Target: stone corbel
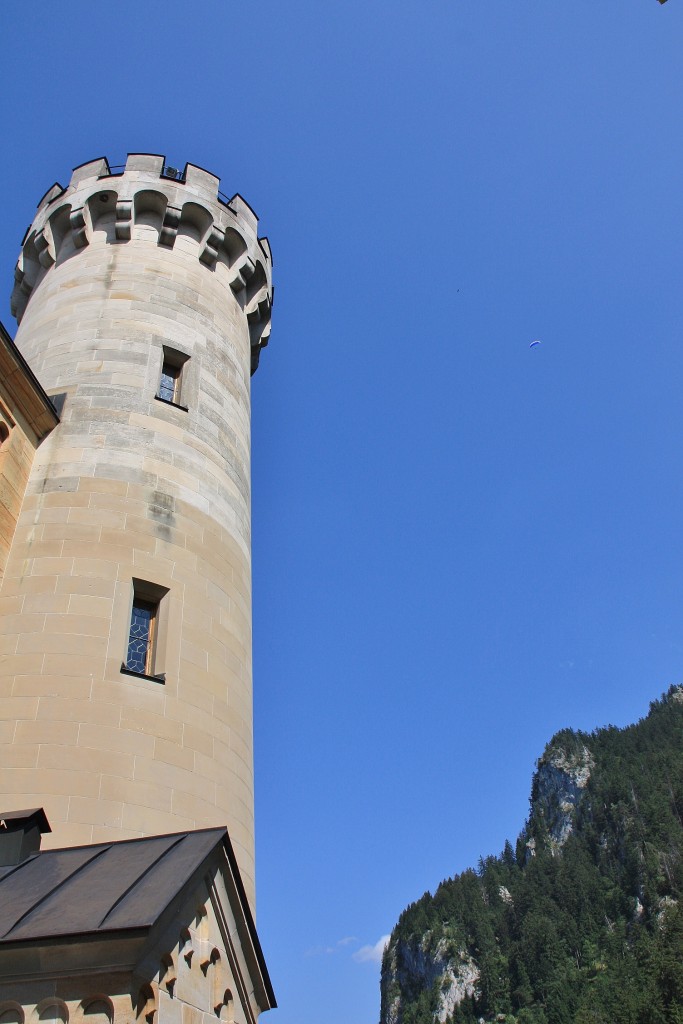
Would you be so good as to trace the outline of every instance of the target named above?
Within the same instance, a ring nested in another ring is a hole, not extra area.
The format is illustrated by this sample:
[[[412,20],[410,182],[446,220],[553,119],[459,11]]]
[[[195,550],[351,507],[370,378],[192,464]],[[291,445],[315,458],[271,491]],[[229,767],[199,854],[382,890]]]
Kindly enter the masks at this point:
[[[181,216],[181,208],[179,207],[168,205],[165,214],[159,238],[159,244],[172,248],[174,246],[177,235],[177,231]]]
[[[231,268],[231,277],[229,283],[233,292],[237,293],[246,287],[246,283],[253,275],[255,271],[255,264],[246,254],[240,263]]]
[[[12,315],[19,321],[23,314],[27,302],[32,290],[32,286],[25,273],[17,263],[15,269],[14,276],[15,284],[11,298],[10,307]]]
[[[246,314],[249,327],[251,355],[251,374],[254,374],[258,366],[261,349],[267,345],[269,340],[271,327],[271,306],[270,297],[266,291],[262,296],[261,300],[254,303]]]
[[[130,240],[131,236],[132,209],[133,203],[132,198],[125,200],[118,200],[116,206],[116,212],[115,233],[117,240],[124,241]]]
[[[49,243],[44,231],[42,230],[34,237],[34,243],[39,262],[46,270],[56,262],[49,250]]]
[[[255,340],[252,338],[250,348],[250,373],[252,377],[258,368],[261,349],[261,344],[260,339]]]
[[[86,225],[84,211],[84,207],[80,207],[72,210],[69,218],[74,246],[78,249],[85,247],[88,243],[88,239],[86,233]]]
[[[246,313],[247,319],[250,325],[268,321],[270,314],[271,304],[269,294],[265,285],[258,296],[254,299]]]
[[[214,225],[211,229],[199,257],[200,261],[212,269],[216,263],[220,246],[224,238],[224,231]]]
[[[29,280],[27,275],[17,264],[15,271],[15,280],[21,294],[28,298],[33,290],[33,283]]]

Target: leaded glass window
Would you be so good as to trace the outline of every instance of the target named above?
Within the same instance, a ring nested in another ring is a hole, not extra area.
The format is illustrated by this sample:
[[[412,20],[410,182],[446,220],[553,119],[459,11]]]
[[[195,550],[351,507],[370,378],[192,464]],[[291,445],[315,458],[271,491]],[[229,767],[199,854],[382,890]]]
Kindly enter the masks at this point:
[[[179,406],[186,410],[186,406],[182,404],[183,399],[182,394],[185,389],[185,371],[190,358],[187,354],[164,345],[163,349],[162,360],[157,399]]]
[[[150,602],[139,600],[135,598],[132,609],[126,664],[128,670],[145,674],[150,673],[155,620],[158,606]]]
[[[171,365],[168,361],[164,361],[161,374],[159,388],[159,397],[166,401],[173,402],[177,402],[178,398],[178,390],[180,377],[181,367]]]

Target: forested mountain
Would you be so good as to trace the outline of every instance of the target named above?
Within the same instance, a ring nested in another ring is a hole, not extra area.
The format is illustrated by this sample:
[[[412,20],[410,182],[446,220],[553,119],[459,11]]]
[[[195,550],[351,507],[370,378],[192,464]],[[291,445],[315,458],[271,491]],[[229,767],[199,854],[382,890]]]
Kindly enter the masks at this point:
[[[673,687],[662,699],[653,703],[646,718],[627,728],[608,727],[589,734],[565,729],[550,740],[533,777],[529,819],[516,843],[439,886],[402,912],[383,959],[381,1024],[476,1024],[482,1020],[510,1024],[683,1024],[683,687]]]

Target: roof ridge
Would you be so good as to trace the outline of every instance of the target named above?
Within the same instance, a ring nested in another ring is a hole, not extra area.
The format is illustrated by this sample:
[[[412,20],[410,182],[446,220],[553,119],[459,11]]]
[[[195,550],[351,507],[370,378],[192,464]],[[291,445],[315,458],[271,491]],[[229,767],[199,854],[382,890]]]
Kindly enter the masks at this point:
[[[135,836],[130,838],[105,841],[100,843],[82,843],[71,846],[57,846],[39,850],[34,856],[43,856],[66,852],[79,849],[93,849],[99,847],[116,847],[126,844],[143,843],[153,839],[182,838],[199,833],[218,832],[223,833],[227,831],[226,826],[204,826],[206,827],[176,832]]]

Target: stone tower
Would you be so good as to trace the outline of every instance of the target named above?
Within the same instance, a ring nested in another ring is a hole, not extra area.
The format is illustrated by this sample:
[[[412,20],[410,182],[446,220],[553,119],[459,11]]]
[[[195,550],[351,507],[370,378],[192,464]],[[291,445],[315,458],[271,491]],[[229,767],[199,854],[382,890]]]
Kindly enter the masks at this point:
[[[257,217],[242,198],[222,196],[217,177],[189,163],[182,173],[166,166],[163,156],[135,154],[119,169],[100,159],[76,168],[67,189],[55,184],[43,198],[22,246],[11,307],[20,324],[15,343],[59,411],[61,421],[36,450],[0,588],[0,718],[8,723],[0,782],[1,808],[44,807],[53,830],[44,845],[56,847],[227,824],[249,899],[254,905],[250,525],[250,376],[268,339],[272,296],[270,248],[257,234]]]

